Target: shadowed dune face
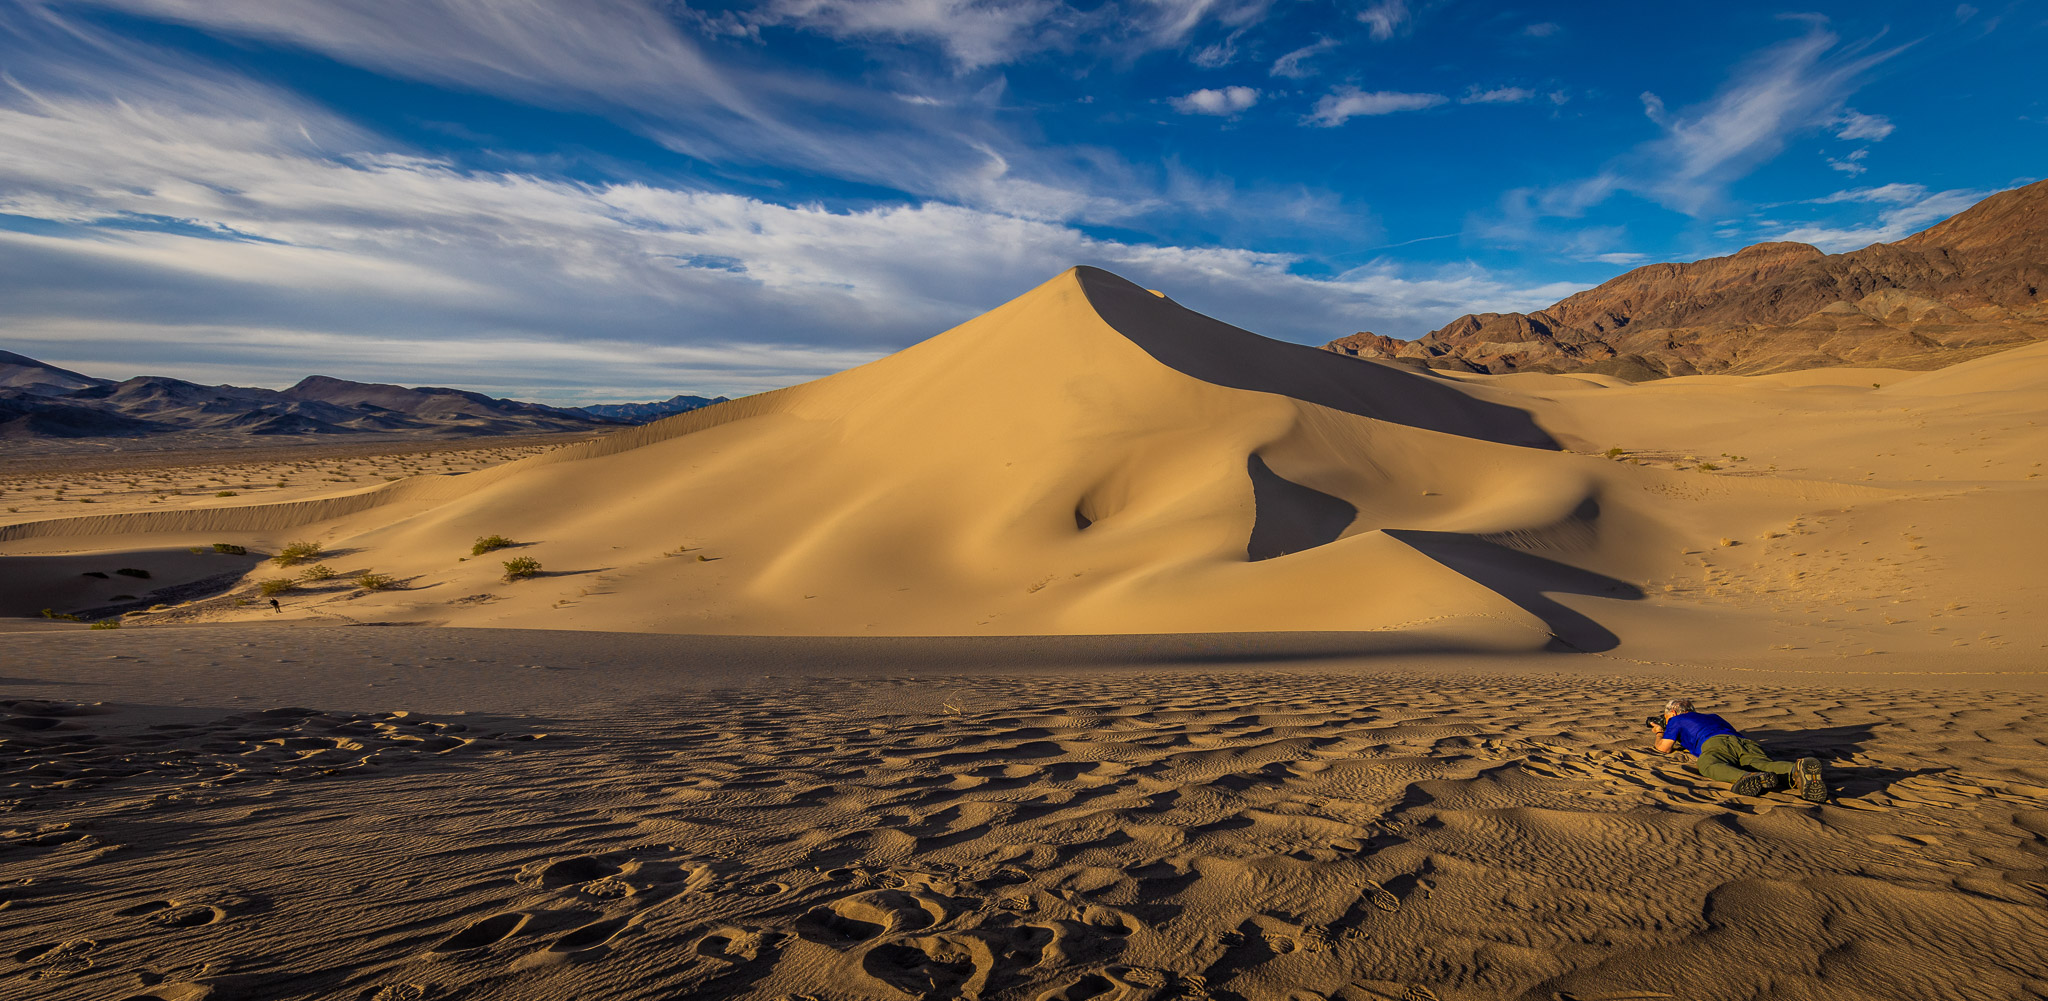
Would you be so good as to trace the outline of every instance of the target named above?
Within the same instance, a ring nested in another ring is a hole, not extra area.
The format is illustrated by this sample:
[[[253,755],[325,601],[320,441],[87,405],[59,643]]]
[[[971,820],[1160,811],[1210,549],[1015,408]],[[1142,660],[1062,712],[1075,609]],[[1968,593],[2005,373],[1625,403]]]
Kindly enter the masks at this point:
[[[297,503],[7,526],[0,540],[12,552],[97,548],[140,531],[172,543],[191,531],[262,547],[311,536],[352,554],[336,571],[390,574],[398,586],[371,595],[338,588],[287,597],[284,617],[632,631],[838,635],[1064,634],[1322,630],[1460,635],[1472,647],[1611,649],[1634,635],[1803,647],[1839,622],[1823,602],[1855,602],[1874,627],[1900,621],[1890,606],[1921,591],[2003,618],[1999,563],[2045,540],[2022,531],[1988,547],[1959,534],[1940,562],[1911,554],[1958,509],[1976,520],[2027,505],[2021,492],[1915,494],[1828,466],[1799,479],[1730,452],[1759,452],[1788,465],[1868,452],[1871,427],[1924,450],[1887,468],[1906,474],[1942,459],[1966,475],[2026,451],[2044,357],[2018,360],[2033,375],[1940,373],[1864,389],[1891,376],[1836,370],[1829,380],[1704,378],[1637,386],[1585,378],[1438,379],[1282,344],[1203,317],[1107,273],[1079,267],[962,326],[863,367],[464,476],[417,478],[370,491]],[[1947,422],[1983,439],[1988,413],[2019,434],[1966,466],[1916,439],[1929,422]],[[542,568],[516,583],[503,580],[505,552],[470,558],[471,539],[503,534]],[[1766,640],[1712,623],[1796,614],[1808,620]],[[1859,559],[1880,564],[1887,593],[1862,599]],[[1912,637],[1922,647],[1972,641],[1930,621]],[[1919,590],[1905,568],[1948,575]],[[1858,545],[1890,532],[1904,552]],[[1614,443],[1632,446],[1623,462],[1597,457]],[[1631,451],[1642,438],[1672,442],[1665,450]]]
[[[1365,362],[1317,348],[1269,339],[1188,309],[1104,270],[1081,266],[1072,272],[1101,319],[1161,364],[1190,377],[1220,386],[1285,396],[1343,413],[1500,443],[1554,449],[1557,442],[1524,411],[1476,397],[1453,386],[1394,367]]]

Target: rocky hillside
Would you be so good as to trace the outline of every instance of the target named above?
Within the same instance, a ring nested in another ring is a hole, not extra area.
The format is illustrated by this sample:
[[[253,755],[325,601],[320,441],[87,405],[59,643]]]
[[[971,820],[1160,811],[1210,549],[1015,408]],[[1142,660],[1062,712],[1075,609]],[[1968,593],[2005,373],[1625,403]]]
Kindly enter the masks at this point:
[[[1636,380],[1702,373],[1746,374],[1843,365],[1928,369],[2048,336],[2048,180],[1997,194],[1919,234],[1835,256],[1803,243],[1756,244],[1728,257],[1642,267],[1534,313],[1469,314],[1412,342],[1364,332],[1329,343],[1326,349],[1354,356],[1419,363],[1431,368],[1490,373],[1592,371]]]
[[[438,435],[526,434],[604,430],[639,422],[444,388],[415,388],[363,383],[313,376],[284,391],[227,385],[208,386],[160,376],[141,376],[119,382],[91,377],[0,350],[0,438],[139,437],[194,432],[252,436],[377,434]]]

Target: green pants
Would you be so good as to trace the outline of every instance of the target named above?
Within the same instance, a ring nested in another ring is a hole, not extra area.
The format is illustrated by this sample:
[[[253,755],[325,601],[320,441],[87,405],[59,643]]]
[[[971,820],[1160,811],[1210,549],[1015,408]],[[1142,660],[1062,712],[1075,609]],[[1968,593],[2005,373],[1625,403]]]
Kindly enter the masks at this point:
[[[1701,751],[1694,764],[1695,770],[1707,778],[1718,782],[1733,783],[1751,772],[1766,772],[1789,775],[1796,769],[1793,763],[1772,760],[1761,745],[1754,741],[1726,734],[1707,739],[1701,746]]]

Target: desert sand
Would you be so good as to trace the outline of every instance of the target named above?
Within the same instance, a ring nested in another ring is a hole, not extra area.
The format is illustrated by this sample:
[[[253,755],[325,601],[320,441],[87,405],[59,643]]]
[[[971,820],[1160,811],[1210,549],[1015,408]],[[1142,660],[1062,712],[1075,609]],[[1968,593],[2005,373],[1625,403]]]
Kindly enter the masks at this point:
[[[917,347],[829,378],[467,472],[343,484],[276,503],[239,498],[0,525],[6,807],[0,862],[0,997],[213,998],[1801,998],[2048,997],[2048,523],[2047,345],[2021,348],[1928,373],[1846,369],[1626,383],[1604,376],[1428,374],[1260,338],[1103,272],[1082,267]],[[1687,693],[1781,752],[1828,762],[1832,800],[1737,796],[1648,751],[1642,716]],[[100,631],[36,616],[43,606],[123,623]],[[263,559],[296,541],[323,551],[293,568]],[[256,585],[294,579],[273,613]],[[535,577],[505,581],[512,558],[539,561]],[[364,570],[394,579],[384,591],[350,584]]]

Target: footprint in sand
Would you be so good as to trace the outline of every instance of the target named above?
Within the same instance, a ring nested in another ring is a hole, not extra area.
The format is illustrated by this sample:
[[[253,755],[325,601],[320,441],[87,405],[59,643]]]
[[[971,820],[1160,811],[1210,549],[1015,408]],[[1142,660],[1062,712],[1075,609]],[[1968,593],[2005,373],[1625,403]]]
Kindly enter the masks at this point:
[[[923,929],[944,920],[948,915],[945,907],[937,901],[899,890],[878,890],[860,893],[815,907],[798,919],[795,929],[804,939],[841,948],[884,935]]]
[[[606,946],[628,925],[629,919],[622,917],[597,921],[577,928],[559,937],[549,947],[547,951],[557,953],[575,953],[584,952]]]
[[[75,939],[63,942],[30,947],[15,953],[13,957],[17,963],[33,967],[28,979],[35,980],[47,979],[84,971],[94,966],[90,954],[98,948],[98,942],[88,939]]]
[[[978,995],[994,965],[993,957],[986,943],[974,938],[923,937],[876,946],[862,957],[862,969],[871,976],[918,998],[947,998]]]
[[[529,915],[521,912],[508,912],[480,919],[433,947],[430,952],[437,954],[447,954],[485,947],[506,939],[524,926],[529,919]]]
[[[1114,1001],[1127,995],[1124,987],[1104,975],[1090,973],[1071,983],[1037,995],[1035,1001]]]
[[[1400,900],[1394,895],[1377,882],[1368,880],[1366,884],[1365,896],[1375,908],[1387,912],[1394,912],[1400,909]]]
[[[427,985],[411,984],[395,984],[376,987],[364,993],[365,1001],[423,1001],[430,996],[430,989]]]

